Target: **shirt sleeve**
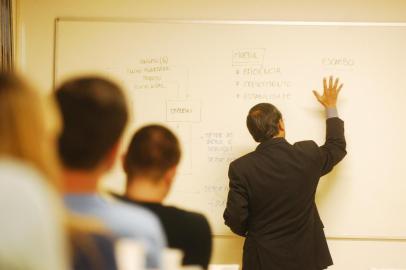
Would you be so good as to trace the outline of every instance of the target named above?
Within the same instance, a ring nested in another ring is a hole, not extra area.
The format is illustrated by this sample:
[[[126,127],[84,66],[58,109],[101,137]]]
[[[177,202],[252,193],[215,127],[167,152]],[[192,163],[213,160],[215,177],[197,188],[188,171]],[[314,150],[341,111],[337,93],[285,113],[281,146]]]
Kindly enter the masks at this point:
[[[331,118],[338,117],[338,113],[337,108],[326,108],[326,117],[327,119]]]

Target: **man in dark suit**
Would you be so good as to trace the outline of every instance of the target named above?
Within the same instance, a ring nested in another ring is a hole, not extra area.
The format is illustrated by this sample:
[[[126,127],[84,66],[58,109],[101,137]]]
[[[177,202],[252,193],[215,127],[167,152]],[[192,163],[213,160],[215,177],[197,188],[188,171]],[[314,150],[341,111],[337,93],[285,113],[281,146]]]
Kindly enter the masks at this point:
[[[343,159],[346,154],[346,144],[344,134],[344,122],[338,118],[336,106],[337,97],[342,87],[337,79],[330,77],[328,82],[324,79],[324,91],[323,96],[313,91],[319,102],[326,108],[327,116],[326,143],[319,147],[314,141],[306,141],[298,142],[292,145],[285,140],[285,129],[281,114],[276,107],[268,103],[258,104],[251,109],[247,117],[247,126],[255,141],[260,143],[255,151],[241,157],[231,163],[229,168],[230,190],[228,195],[227,206],[224,213],[225,224],[235,233],[246,238],[244,243],[243,260],[243,270],[317,270],[324,269],[333,264],[328,248],[323,229],[323,224],[319,216],[315,202],[315,194],[320,177],[330,172],[337,163]]]

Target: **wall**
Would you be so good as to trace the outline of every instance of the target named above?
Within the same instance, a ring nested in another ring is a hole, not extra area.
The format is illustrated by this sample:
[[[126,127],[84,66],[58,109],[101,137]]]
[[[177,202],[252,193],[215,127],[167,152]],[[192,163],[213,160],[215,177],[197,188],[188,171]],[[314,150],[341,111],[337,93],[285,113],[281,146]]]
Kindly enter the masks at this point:
[[[294,1],[290,0],[280,1],[265,0],[259,1],[238,1],[234,0],[216,1],[200,1],[180,0],[164,1],[148,0],[142,1],[126,0],[15,0],[16,12],[16,53],[17,67],[24,74],[38,87],[44,91],[50,91],[52,84],[54,19],[58,17],[100,17],[190,19],[206,19],[265,20],[356,21],[406,21],[406,1],[358,1],[344,0],[335,2],[322,0],[306,1]],[[372,239],[368,240],[356,239],[329,239],[329,243],[336,265],[333,269],[364,269],[389,267],[394,268],[402,267],[406,269],[406,260],[402,257],[406,252],[406,242],[401,240]],[[242,239],[235,237],[215,237],[213,263],[231,263],[240,262],[242,250]]]

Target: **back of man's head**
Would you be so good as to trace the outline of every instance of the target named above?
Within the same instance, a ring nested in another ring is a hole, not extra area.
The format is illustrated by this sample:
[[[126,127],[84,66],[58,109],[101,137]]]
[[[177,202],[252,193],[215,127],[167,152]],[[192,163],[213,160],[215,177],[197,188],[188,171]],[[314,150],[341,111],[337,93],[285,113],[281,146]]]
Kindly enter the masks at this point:
[[[262,142],[275,136],[278,135],[279,129],[279,123],[282,118],[280,111],[273,105],[269,103],[260,103],[251,108],[248,114],[246,122],[248,129],[250,133],[253,137],[256,142]]]
[[[83,77],[67,81],[56,90],[56,98],[62,114],[63,122],[63,130],[59,140],[59,149],[61,160],[66,168],[78,170],[90,170],[96,168],[100,163],[118,143],[126,124],[128,116],[127,107],[125,97],[121,90],[115,83],[99,77]]]
[[[130,181],[135,177],[146,177],[154,180],[158,180],[170,169],[175,167],[179,162],[181,154],[179,143],[175,135],[168,129],[159,125],[149,125],[138,130],[133,136],[128,149],[124,162],[124,169],[127,175],[127,179]]]

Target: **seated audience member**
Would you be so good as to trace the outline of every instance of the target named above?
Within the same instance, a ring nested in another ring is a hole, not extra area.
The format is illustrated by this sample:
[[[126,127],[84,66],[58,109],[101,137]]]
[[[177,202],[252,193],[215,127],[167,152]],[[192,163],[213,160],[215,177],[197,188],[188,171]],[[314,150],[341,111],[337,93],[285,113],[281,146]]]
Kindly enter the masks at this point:
[[[65,270],[70,269],[67,248],[67,236],[65,228],[65,219],[62,202],[58,194],[58,164],[55,144],[59,127],[58,111],[50,98],[39,94],[14,75],[0,73],[0,214],[1,218],[0,227],[0,269],[15,270]]]
[[[110,81],[97,77],[84,77],[71,80],[59,87],[56,92],[56,97],[62,113],[63,125],[63,130],[59,140],[59,151],[63,166],[63,174],[65,198],[65,204],[74,213],[97,218],[117,236],[136,240],[145,246],[147,268],[160,268],[161,252],[165,246],[165,240],[162,228],[158,219],[152,212],[140,207],[132,207],[123,203],[108,201],[99,195],[97,187],[102,176],[111,169],[116,159],[121,137],[127,121],[127,109],[124,95],[119,87]]]
[[[125,157],[124,167],[127,177],[127,186],[125,196],[119,198],[136,207],[142,206],[154,212],[160,218],[167,236],[169,247],[182,250],[184,254],[183,265],[197,265],[207,269],[210,260],[212,244],[211,231],[208,223],[205,217],[200,214],[183,210],[175,207],[167,206],[163,205],[163,201],[168,193],[175,177],[176,169],[180,159],[180,149],[178,141],[174,134],[166,128],[158,125],[150,125],[142,128],[135,133],[132,139]]]

